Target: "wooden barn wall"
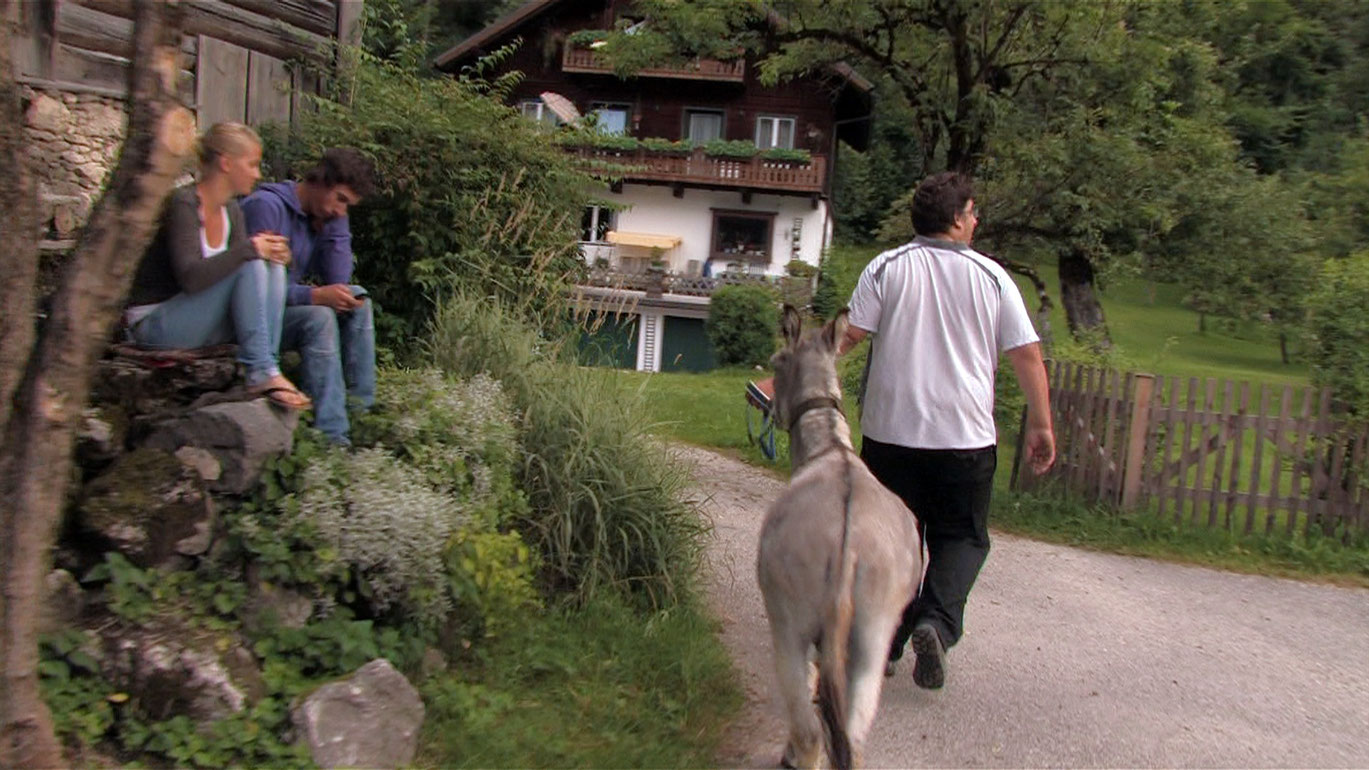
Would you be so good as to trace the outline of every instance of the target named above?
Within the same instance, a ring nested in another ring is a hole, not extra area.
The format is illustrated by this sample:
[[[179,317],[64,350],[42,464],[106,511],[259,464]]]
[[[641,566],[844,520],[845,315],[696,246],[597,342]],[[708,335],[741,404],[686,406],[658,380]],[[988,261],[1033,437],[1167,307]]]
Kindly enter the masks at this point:
[[[317,77],[298,64],[327,65],[334,57],[333,40],[357,43],[363,0],[185,0],[181,93],[186,102],[196,108],[201,128],[220,120],[238,120],[255,124],[292,121],[302,106],[297,94],[317,90]],[[12,54],[18,78],[25,85],[56,91],[119,96],[125,93],[132,34],[132,3],[128,0],[35,0],[12,4],[10,12],[22,33],[12,38]]]

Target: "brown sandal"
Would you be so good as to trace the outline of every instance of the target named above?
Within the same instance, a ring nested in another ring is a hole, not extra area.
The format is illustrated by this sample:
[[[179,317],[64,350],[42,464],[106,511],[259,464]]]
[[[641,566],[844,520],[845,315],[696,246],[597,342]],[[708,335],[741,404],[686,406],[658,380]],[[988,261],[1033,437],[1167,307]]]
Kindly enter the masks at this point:
[[[257,397],[265,397],[275,405],[292,410],[304,410],[313,407],[312,400],[292,384],[287,383],[282,385],[260,386],[256,388],[249,389],[250,394]]]

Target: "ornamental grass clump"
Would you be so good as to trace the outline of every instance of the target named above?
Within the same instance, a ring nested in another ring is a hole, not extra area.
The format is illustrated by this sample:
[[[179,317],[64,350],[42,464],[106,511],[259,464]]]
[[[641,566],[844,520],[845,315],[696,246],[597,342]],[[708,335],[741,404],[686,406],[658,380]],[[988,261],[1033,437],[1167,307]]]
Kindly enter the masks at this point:
[[[430,340],[430,352],[436,365],[459,378],[486,371],[501,381],[521,419],[519,477],[531,508],[518,525],[543,558],[543,573],[555,590],[568,590],[586,598],[607,587],[626,588],[653,605],[673,604],[688,590],[695,574],[706,527],[695,510],[681,500],[687,478],[675,457],[649,434],[650,423],[639,393],[622,388],[612,370],[581,368],[564,359],[559,339],[542,334],[501,303],[457,295],[439,307]]]

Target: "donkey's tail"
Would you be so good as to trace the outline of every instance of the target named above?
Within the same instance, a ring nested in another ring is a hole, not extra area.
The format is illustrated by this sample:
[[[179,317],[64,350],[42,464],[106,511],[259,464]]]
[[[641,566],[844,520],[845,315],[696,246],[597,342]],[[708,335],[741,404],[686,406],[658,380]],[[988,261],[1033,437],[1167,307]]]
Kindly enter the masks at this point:
[[[828,605],[826,609],[821,640],[818,685],[818,706],[827,736],[832,766],[838,770],[848,770],[853,766],[852,745],[846,728],[847,712],[847,660],[854,608],[853,599],[855,560],[850,552],[851,504],[850,466],[847,462],[846,493],[843,500],[843,526],[836,572],[829,584]]]

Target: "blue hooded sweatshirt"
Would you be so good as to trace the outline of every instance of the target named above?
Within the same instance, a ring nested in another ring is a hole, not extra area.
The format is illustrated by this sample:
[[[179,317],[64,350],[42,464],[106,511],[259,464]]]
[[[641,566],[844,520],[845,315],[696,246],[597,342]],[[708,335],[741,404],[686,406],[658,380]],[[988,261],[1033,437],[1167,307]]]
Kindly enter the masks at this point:
[[[287,290],[287,305],[311,305],[311,286],[304,283],[311,280],[319,285],[350,284],[353,265],[349,221],[345,216],[326,221],[318,231],[313,230],[309,216],[303,211],[297,193],[297,181],[262,184],[241,202],[249,236],[265,231],[286,236],[289,240],[292,256],[289,272],[290,285]]]

